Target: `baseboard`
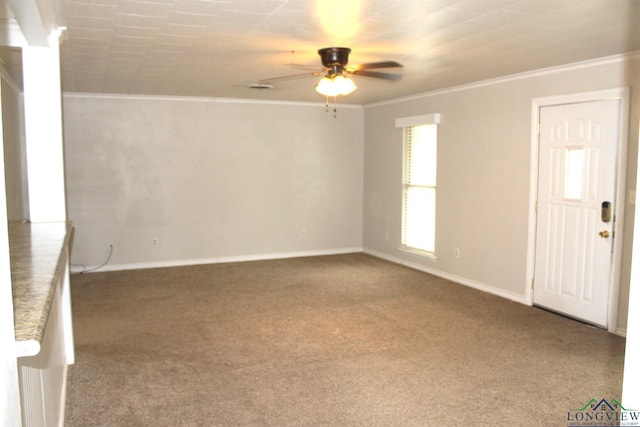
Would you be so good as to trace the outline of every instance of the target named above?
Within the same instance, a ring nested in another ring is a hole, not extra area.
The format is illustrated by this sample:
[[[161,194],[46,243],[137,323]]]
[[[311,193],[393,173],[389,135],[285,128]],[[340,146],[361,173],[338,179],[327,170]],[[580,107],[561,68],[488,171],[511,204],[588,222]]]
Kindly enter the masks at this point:
[[[622,337],[626,338],[627,330],[626,328],[614,328],[616,329],[612,332],[615,334]]]
[[[479,282],[470,279],[445,272],[434,268],[430,268],[401,258],[396,257],[368,248],[364,248],[363,252],[367,254],[418,270],[436,276],[485,292],[493,294],[522,304],[529,305],[525,296],[516,294]]]
[[[208,264],[239,262],[279,259],[315,256],[334,255],[358,252],[363,252],[362,247],[352,247],[350,248],[340,248],[320,250],[258,254],[234,256],[193,259],[187,259],[164,261],[159,261],[140,263],[112,264],[108,264],[96,269],[96,267],[87,266],[84,272],[89,273],[94,272],[117,271],[128,270],[158,268]],[[83,272],[76,271],[71,274],[82,274]]]

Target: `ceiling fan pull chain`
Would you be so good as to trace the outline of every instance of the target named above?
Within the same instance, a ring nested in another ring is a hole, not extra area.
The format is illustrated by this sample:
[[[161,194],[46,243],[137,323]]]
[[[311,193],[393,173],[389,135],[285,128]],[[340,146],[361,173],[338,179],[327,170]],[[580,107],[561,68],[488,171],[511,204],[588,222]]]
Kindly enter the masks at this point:
[[[337,96],[332,97],[334,98],[333,117],[336,118],[337,118]],[[325,110],[328,114],[329,110],[329,96],[326,96],[325,99]]]

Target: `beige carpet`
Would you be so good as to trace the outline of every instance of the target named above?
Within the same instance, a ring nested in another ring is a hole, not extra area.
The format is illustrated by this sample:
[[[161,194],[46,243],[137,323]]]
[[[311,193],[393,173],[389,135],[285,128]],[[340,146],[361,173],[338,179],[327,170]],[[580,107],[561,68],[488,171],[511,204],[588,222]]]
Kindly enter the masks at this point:
[[[71,277],[77,363],[69,369],[66,426],[567,426],[567,412],[585,405],[592,398],[620,399],[624,340],[601,330],[362,254],[75,275]]]

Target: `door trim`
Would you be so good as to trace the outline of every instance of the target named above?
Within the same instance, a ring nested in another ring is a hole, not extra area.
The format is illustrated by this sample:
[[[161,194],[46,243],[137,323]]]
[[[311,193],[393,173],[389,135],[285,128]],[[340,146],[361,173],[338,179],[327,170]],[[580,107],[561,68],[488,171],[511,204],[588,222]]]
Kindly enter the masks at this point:
[[[610,281],[607,327],[609,332],[616,333],[617,324],[622,258],[622,251],[624,236],[625,208],[627,199],[626,191],[627,152],[629,129],[630,88],[626,87],[605,90],[570,94],[536,98],[532,99],[531,122],[530,171],[529,211],[525,295],[526,304],[533,306],[533,284],[535,265],[535,248],[537,217],[536,207],[538,188],[539,144],[538,125],[540,117],[540,108],[544,107],[567,104],[607,100],[620,100],[621,107],[620,112],[621,116],[619,133],[620,139],[616,170],[616,201],[615,205],[616,219],[614,227],[615,237],[612,258],[612,272]],[[634,201],[636,197],[629,197],[630,202]]]

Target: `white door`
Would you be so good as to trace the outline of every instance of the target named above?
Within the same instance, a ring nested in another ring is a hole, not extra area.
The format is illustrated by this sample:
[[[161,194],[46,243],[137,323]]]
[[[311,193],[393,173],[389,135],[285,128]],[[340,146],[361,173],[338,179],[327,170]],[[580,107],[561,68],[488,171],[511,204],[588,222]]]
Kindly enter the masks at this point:
[[[540,108],[539,169],[534,288],[534,304],[607,328],[609,292],[611,286],[615,196],[617,160],[620,137],[620,100],[606,100],[544,107]]]

